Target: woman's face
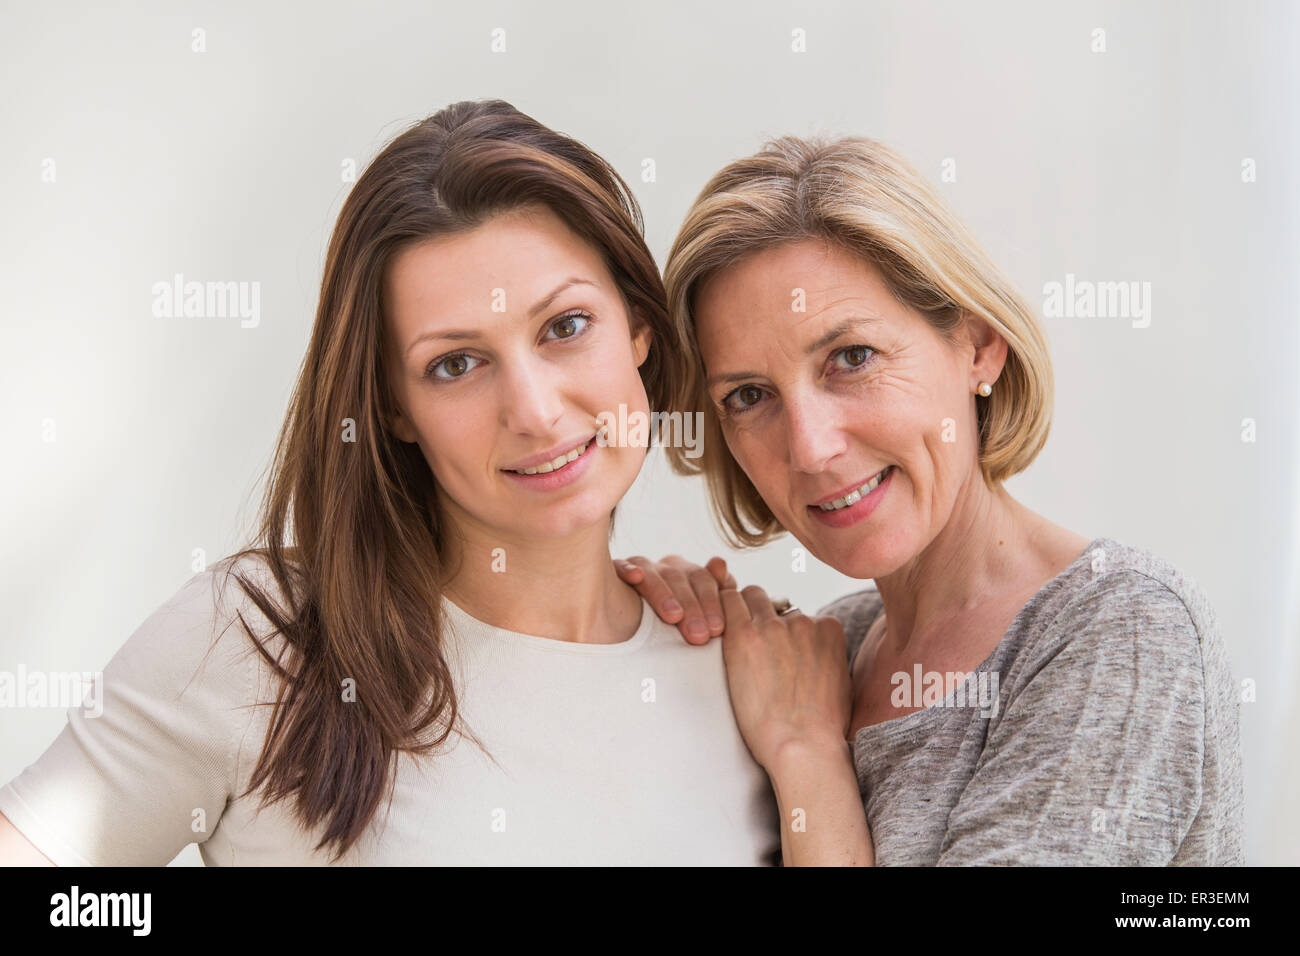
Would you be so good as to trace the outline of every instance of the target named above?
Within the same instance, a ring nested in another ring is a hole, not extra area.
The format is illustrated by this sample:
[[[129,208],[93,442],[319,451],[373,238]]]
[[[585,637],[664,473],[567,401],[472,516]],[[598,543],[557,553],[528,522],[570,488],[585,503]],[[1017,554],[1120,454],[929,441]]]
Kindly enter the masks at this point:
[[[839,246],[812,239],[794,241],[753,254],[706,280],[696,298],[696,323],[711,396],[729,449],[779,522],[822,561],[855,578],[887,576],[918,555],[949,522],[971,490],[982,487],[974,394],[980,382],[994,382],[1005,360],[1006,344],[982,323],[968,322],[958,344],[949,344],[917,312],[896,301],[873,266]],[[846,506],[832,510],[819,507],[830,502]]]
[[[600,446],[595,441],[600,413],[648,411],[648,399],[637,369],[648,353],[651,332],[643,323],[634,335],[628,310],[601,256],[547,208],[533,207],[501,214],[468,232],[432,240],[403,250],[389,266],[384,291],[394,394],[401,412],[391,427],[400,440],[418,443],[437,481],[441,511],[457,528],[494,538],[562,537],[604,521],[635,479],[646,453],[643,447]]]

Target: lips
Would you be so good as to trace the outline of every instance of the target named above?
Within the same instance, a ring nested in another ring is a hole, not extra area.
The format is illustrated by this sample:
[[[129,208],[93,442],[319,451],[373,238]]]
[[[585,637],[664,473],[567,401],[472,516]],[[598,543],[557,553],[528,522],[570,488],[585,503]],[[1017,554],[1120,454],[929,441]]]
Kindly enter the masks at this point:
[[[806,512],[811,518],[828,527],[838,529],[850,527],[868,519],[880,505],[889,491],[896,468],[890,465],[855,488],[851,488],[838,497],[826,499],[813,505],[806,506]]]
[[[558,470],[568,463],[581,456],[595,436],[594,434],[583,438],[576,438],[542,453],[522,459],[500,470],[530,475]]]
[[[505,480],[528,493],[551,493],[578,484],[593,466],[592,462],[601,450],[594,438],[562,454],[525,469],[503,469],[499,472]],[[580,450],[576,457],[569,458]],[[556,461],[563,463],[555,467]]]
[[[828,512],[850,507],[874,490],[887,476],[893,465],[886,467],[863,482],[838,496],[822,500],[812,506]]]

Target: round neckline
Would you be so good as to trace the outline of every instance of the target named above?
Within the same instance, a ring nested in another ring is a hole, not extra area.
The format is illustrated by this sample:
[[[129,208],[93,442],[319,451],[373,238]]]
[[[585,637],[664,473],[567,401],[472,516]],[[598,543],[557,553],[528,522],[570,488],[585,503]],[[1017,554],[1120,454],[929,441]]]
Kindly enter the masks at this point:
[[[517,646],[530,647],[544,652],[602,656],[617,656],[635,651],[647,643],[657,617],[648,603],[641,598],[641,617],[636,630],[630,638],[617,643],[581,643],[508,630],[490,624],[474,617],[443,594],[442,605],[450,620],[466,625],[469,633],[485,636]]]
[[[981,663],[941,701],[895,718],[858,728],[851,741],[855,745],[865,732],[872,731],[886,734],[913,729],[914,725],[920,724],[952,709],[952,703],[960,692],[966,694],[970,683],[987,670],[1003,649],[1004,644],[1017,629],[1024,617],[1054,593],[1081,562],[1087,560],[1096,548],[1106,543],[1118,544],[1109,538],[1099,537],[1091,540],[1080,555],[1065,568],[1041,587],[1019,610],[995,647]],[[883,601],[877,614],[868,625],[869,629],[883,610]]]

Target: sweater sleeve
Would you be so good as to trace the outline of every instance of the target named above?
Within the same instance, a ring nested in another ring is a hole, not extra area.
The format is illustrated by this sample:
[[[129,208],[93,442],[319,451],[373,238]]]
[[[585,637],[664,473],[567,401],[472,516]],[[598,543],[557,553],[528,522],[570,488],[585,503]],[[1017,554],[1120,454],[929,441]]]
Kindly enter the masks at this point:
[[[89,698],[68,711],[68,723],[40,757],[0,791],[0,810],[26,838],[57,865],[166,865],[187,844],[205,842],[213,832],[236,785],[236,756],[240,735],[250,722],[258,654],[231,613],[220,612],[214,586],[222,573],[211,569],[195,575],[145,621],[110,659]],[[240,590],[232,576],[228,588]]]
[[[1096,865],[1163,866],[1171,862],[1201,805],[1205,738],[1205,688],[1200,635],[1182,599],[1166,585],[1138,571],[1124,570],[1102,575],[1067,605],[1049,628],[1004,701],[1004,711],[990,721],[986,742],[974,773],[951,814],[937,865]]]

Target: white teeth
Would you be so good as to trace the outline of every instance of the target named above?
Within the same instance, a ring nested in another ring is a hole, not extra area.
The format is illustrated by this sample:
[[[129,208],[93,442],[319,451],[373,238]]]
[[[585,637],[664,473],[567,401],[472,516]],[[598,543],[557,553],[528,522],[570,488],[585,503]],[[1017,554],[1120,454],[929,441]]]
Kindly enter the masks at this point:
[[[818,506],[822,511],[829,511],[839,510],[854,505],[878,486],[890,469],[886,468],[876,475],[862,486],[845,496]]]
[[[591,441],[589,441],[569,451],[569,452],[539,466],[522,469],[513,469],[516,473],[528,475],[543,474],[558,470],[579,457],[584,453]]]

